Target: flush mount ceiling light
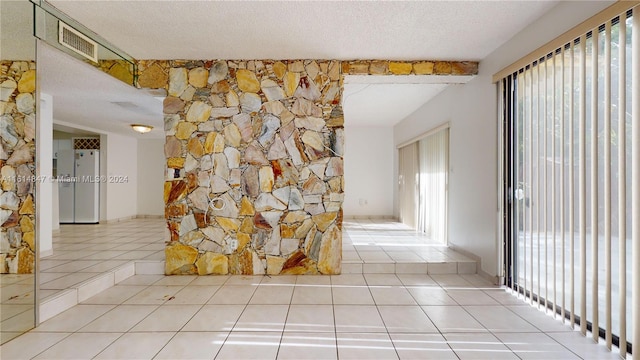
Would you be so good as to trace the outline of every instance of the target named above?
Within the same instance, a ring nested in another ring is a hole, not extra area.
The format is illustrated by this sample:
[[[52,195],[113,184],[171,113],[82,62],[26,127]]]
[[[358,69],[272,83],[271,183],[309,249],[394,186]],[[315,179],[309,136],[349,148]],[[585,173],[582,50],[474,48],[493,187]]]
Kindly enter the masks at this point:
[[[153,128],[152,126],[141,124],[132,124],[131,126],[133,130],[142,134],[150,132]]]

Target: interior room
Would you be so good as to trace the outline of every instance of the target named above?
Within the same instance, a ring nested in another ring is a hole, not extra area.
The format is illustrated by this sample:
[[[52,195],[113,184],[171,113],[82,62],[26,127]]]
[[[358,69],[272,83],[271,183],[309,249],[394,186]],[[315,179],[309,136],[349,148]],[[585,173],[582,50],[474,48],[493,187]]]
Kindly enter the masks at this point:
[[[12,0],[0,2],[1,35],[0,122],[1,357],[9,359],[95,358],[100,359],[374,359],[455,359],[478,358],[640,359],[633,345],[640,341],[640,260],[640,161],[640,140],[639,3],[634,1],[288,2],[195,2]]]

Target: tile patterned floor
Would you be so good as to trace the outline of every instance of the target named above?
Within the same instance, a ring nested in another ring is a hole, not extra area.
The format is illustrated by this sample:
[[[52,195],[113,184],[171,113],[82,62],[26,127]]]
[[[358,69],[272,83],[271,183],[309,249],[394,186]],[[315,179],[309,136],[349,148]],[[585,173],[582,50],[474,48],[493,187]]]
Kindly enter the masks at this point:
[[[618,359],[618,354],[593,343],[568,327],[475,275],[371,274],[345,274],[336,276],[218,276],[204,277],[188,276],[136,275],[45,322],[34,330],[2,346],[0,352],[3,359],[339,359]]]
[[[107,272],[133,260],[163,260],[165,243],[168,237],[164,219],[153,219],[137,219],[107,224],[89,225],[61,225],[60,233],[53,237],[53,255],[40,260],[40,299],[45,299],[102,273]]]
[[[91,225],[61,225],[60,233],[53,236],[53,255],[40,259],[40,292],[39,296],[41,301],[45,302],[59,295],[65,290],[78,287],[82,283],[99,276],[134,260],[164,260],[164,240],[168,238],[164,219],[136,219],[114,223]],[[32,275],[1,274],[0,279],[0,291],[2,307],[2,313],[0,326],[2,342],[17,336],[33,323],[33,307],[35,294]]]
[[[392,221],[346,220],[344,224],[344,262],[375,273],[326,276],[213,276],[209,277],[148,275],[135,275],[43,323],[37,328],[0,347],[0,359],[377,359],[618,359],[619,355],[590,340],[476,275],[425,274],[402,274],[426,262],[443,262],[468,264],[471,260]],[[160,219],[139,219],[128,222],[95,226],[64,226],[60,235],[54,239],[54,255],[42,260],[41,282],[44,295],[49,296],[131,260],[141,259],[162,260],[165,235],[164,221]],[[26,296],[14,298],[15,314],[2,314],[4,318],[20,314],[19,307],[32,296],[24,278],[3,276],[2,299],[12,289]],[[376,273],[389,268],[393,264],[392,273]]]
[[[446,245],[420,234],[403,224],[392,220],[368,219],[345,219],[343,223],[343,272],[354,272],[427,273],[427,264],[431,267],[428,273],[476,273],[476,262],[468,257],[450,249]]]

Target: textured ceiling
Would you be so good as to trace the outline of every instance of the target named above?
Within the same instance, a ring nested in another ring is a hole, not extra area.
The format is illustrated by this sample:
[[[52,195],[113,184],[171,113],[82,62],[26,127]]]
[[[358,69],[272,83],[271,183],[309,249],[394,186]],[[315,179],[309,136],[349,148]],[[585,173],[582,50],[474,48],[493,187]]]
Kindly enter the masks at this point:
[[[38,65],[41,75],[38,79],[41,92],[53,95],[53,110],[54,120],[60,125],[65,125],[91,131],[111,132],[129,136],[136,136],[140,138],[164,138],[163,125],[162,102],[141,90],[136,89],[56,49],[41,43],[38,49]],[[134,132],[129,126],[134,123],[141,123],[155,126],[151,133],[141,135]]]
[[[285,59],[304,58],[327,59],[387,59],[410,60],[415,59],[480,60],[555,5],[556,1],[340,1],[96,1],[49,0],[51,4],[94,31],[137,59]]]
[[[158,1],[148,0],[126,1],[84,1],[50,0],[51,4],[94,31],[137,59],[276,59],[299,58],[338,59],[420,59],[481,60],[523,28],[555,5],[557,1],[408,1],[391,2],[329,1]],[[55,50],[38,54],[39,67],[46,70],[41,89],[54,95],[54,114],[57,120],[72,125],[131,135],[128,124],[135,122],[147,122],[157,127],[145,137],[162,137],[161,103],[144,93],[131,88]],[[446,84],[423,84],[392,83],[385,77],[387,84],[352,82],[345,85],[345,113],[347,126],[393,126],[445,88]],[[18,51],[22,54],[30,53],[31,46],[19,50],[19,44],[32,44],[28,30],[8,33],[5,29],[31,29],[30,19],[23,10],[31,7],[27,0],[19,0],[20,13],[6,4],[13,1],[2,0],[3,52]],[[113,102],[128,102],[136,105],[135,109],[118,106]],[[18,34],[24,34],[28,37],[19,41]]]
[[[345,119],[345,126],[363,126],[386,127],[394,125],[415,111],[449,86],[455,84],[462,84],[471,80],[474,76],[417,76],[413,75],[405,76],[376,76],[346,75],[344,81],[343,104]]]

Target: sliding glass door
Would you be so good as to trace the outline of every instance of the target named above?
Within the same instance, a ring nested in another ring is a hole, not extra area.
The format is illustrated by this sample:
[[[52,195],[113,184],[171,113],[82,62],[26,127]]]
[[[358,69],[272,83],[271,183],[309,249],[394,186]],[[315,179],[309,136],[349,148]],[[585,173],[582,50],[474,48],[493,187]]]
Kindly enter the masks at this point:
[[[445,127],[427,134],[422,138],[399,149],[399,178],[400,220],[404,223],[425,235],[430,239],[444,244],[447,240],[448,190],[448,179],[449,129]]]
[[[594,339],[604,338],[609,348],[613,344],[632,350],[626,336],[631,334],[631,311],[632,245],[632,192],[640,192],[640,184],[632,182],[632,147],[632,132],[637,124],[632,109],[640,99],[635,91],[632,79],[640,69],[631,66],[639,54],[637,38],[631,36],[638,26],[637,9],[625,12],[565,44],[503,79],[499,84],[501,101],[503,156],[504,259],[506,283],[533,304],[552,312],[572,325],[580,326],[582,333],[592,331]]]

